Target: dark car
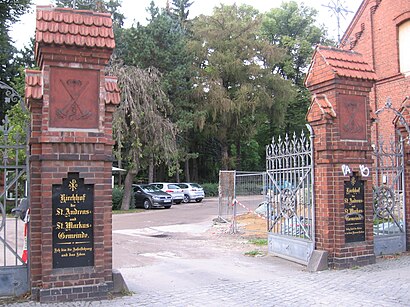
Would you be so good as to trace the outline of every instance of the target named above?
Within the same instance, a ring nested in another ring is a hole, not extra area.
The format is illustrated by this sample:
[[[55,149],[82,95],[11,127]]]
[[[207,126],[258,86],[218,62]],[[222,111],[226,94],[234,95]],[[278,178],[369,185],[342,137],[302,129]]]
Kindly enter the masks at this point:
[[[163,207],[168,210],[172,205],[172,196],[169,194],[152,185],[146,184],[140,184],[138,185],[133,185],[133,190],[135,205],[137,208],[142,207],[147,210],[156,207]]]

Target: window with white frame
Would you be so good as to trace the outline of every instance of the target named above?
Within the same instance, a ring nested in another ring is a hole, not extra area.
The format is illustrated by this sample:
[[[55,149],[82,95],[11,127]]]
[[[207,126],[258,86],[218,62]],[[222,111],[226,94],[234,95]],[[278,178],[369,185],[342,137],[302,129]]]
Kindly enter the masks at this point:
[[[399,52],[400,58],[399,56],[400,66],[400,72],[407,75],[410,75],[410,20],[408,20],[400,25],[399,28]]]

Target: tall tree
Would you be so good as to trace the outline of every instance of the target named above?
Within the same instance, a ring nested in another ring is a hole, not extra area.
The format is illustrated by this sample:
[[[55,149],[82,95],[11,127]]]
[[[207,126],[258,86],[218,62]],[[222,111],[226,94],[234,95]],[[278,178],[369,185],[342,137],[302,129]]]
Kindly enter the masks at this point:
[[[153,156],[160,157],[161,161],[170,165],[176,148],[176,131],[174,126],[167,116],[169,107],[169,103],[165,94],[162,90],[160,80],[160,74],[157,69],[153,68],[141,69],[131,66],[126,66],[119,64],[113,64],[110,68],[110,74],[117,76],[119,85],[121,89],[121,103],[114,115],[113,123],[114,135],[116,142],[115,153],[116,157],[128,171],[124,183],[124,194],[121,209],[128,210],[131,198],[132,184],[136,176],[141,168],[147,168]]]
[[[31,2],[30,0],[4,0],[0,2],[0,81],[7,83],[10,85],[13,80],[19,73],[18,66],[15,62],[15,58],[17,50],[13,45],[13,42],[9,34],[9,31],[12,24],[18,21],[21,16],[29,10]],[[4,118],[8,105],[1,103],[0,106],[0,121]],[[0,93],[0,101],[3,102],[4,97],[4,93]]]
[[[315,25],[317,18],[317,10],[303,5],[298,5],[295,1],[283,2],[279,8],[275,8],[265,14],[262,23],[262,32],[264,37],[273,45],[279,46],[286,50],[287,56],[281,61],[275,64],[272,69],[287,79],[292,81],[297,86],[298,94],[294,99],[290,101],[286,112],[285,129],[290,131],[303,129],[305,122],[305,115],[310,102],[309,95],[303,84],[305,76],[314,48],[318,44],[328,44],[333,43],[326,38],[327,34],[326,29]]]
[[[267,120],[278,126],[283,122],[287,100],[293,93],[291,82],[284,80],[280,75],[272,73],[275,65],[284,59],[284,52],[279,48],[260,38],[261,15],[252,7],[245,5],[239,6],[235,5],[229,6],[222,5],[215,9],[212,16],[199,16],[193,23],[193,31],[196,40],[192,42],[192,48],[197,62],[196,93],[200,102],[201,116],[200,120],[202,128],[208,137],[215,137],[220,144],[222,169],[228,169],[232,167],[241,168],[241,148],[243,143],[251,140],[255,135],[260,124]],[[232,158],[232,145],[235,149],[236,155],[236,162]],[[267,112],[273,117],[267,118]]]
[[[185,29],[186,28],[186,24],[189,14],[189,9],[195,1],[187,0],[172,0],[172,4],[171,11],[175,19],[176,19],[180,22],[181,26]]]
[[[134,27],[122,31],[121,41],[118,46],[117,51],[119,56],[123,58],[126,64],[136,66],[143,68],[152,67],[156,67],[162,74],[161,82],[164,90],[173,106],[173,112],[170,116],[171,120],[177,124],[179,134],[178,141],[179,145],[176,153],[179,157],[178,160],[182,162],[187,161],[196,155],[189,146],[189,135],[191,132],[195,118],[193,114],[195,110],[191,100],[192,85],[191,81],[192,73],[191,66],[193,61],[191,55],[187,50],[187,31],[182,28],[180,20],[170,13],[170,9],[160,10],[152,1],[147,10],[150,16],[149,23],[145,26],[138,24]],[[178,177],[180,171],[178,163],[172,171]]]

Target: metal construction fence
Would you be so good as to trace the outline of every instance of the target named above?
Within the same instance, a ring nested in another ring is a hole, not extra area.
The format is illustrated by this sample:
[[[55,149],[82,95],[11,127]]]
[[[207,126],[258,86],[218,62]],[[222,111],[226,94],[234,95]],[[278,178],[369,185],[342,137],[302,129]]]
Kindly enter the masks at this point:
[[[265,201],[266,177],[266,172],[255,172],[233,171],[220,171],[219,178],[219,191],[218,214],[218,221],[221,222],[231,223],[230,231],[235,234],[238,230],[237,219],[238,215],[248,212],[253,212],[261,204]]]

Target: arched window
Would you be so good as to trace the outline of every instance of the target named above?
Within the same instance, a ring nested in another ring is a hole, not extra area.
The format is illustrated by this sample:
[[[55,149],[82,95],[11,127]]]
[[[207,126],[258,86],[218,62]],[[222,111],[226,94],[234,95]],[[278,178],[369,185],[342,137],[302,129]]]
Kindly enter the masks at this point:
[[[407,75],[410,75],[410,24],[410,20],[408,20],[400,25],[399,28],[399,52],[400,58],[399,56],[400,66],[400,72]]]

